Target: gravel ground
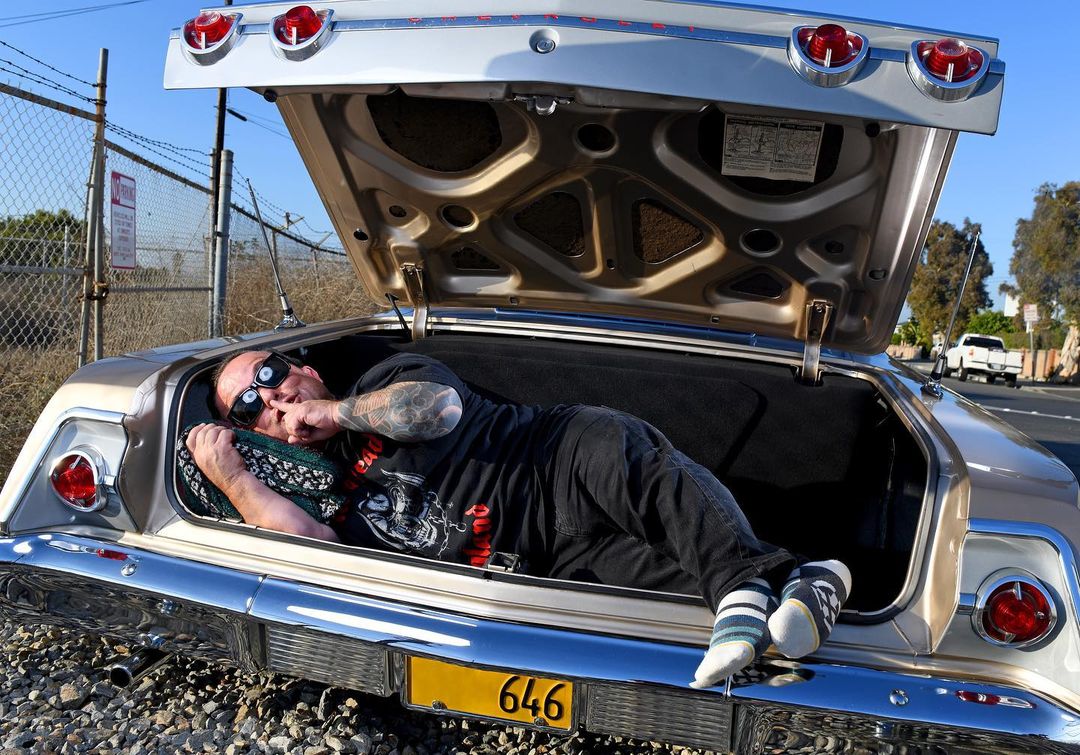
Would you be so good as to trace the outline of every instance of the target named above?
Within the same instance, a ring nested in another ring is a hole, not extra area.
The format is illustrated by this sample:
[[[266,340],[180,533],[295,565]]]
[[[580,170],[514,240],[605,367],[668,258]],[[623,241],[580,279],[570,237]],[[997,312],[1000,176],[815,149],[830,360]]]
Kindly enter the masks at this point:
[[[133,755],[152,753],[287,753],[291,755],[332,755],[339,752],[363,755],[494,755],[543,755],[547,753],[562,755],[697,755],[698,751],[613,737],[553,735],[407,711],[393,698],[386,699],[274,674],[248,674],[223,666],[175,657],[123,690],[104,681],[104,666],[130,649],[102,638],[48,626],[4,624],[0,626],[0,663],[10,671],[0,682],[0,755],[35,753],[123,753]]]

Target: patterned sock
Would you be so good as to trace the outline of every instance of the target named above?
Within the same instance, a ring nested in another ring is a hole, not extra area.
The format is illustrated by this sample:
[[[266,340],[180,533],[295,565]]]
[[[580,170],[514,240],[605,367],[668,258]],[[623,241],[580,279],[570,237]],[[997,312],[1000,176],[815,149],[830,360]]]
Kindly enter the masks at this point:
[[[849,569],[839,560],[807,563],[793,570],[782,592],[781,605],[768,620],[768,627],[777,650],[789,658],[799,658],[814,652],[826,640],[851,589],[851,577]]]
[[[736,587],[721,600],[717,612],[709,648],[695,673],[695,679],[689,686],[698,689],[715,686],[747,666],[767,649],[771,643],[768,625],[769,614],[777,608],[777,599],[771,588],[763,578],[753,578]]]

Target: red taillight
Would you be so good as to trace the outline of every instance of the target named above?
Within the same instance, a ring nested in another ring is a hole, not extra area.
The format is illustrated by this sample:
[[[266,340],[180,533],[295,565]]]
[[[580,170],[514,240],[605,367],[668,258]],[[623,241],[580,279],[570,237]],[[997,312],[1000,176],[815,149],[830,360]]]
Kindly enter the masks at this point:
[[[956,696],[960,699],[966,702],[972,702],[981,704],[996,705],[1000,703],[1001,699],[998,695],[990,693],[984,693],[965,690],[958,690]]]
[[[290,8],[286,13],[271,19],[271,37],[272,47],[279,56],[292,61],[304,60],[317,52],[326,44],[332,23],[332,10],[316,10],[306,4]]]
[[[284,23],[286,38],[293,44],[297,44],[314,36],[322,28],[322,20],[310,6],[303,5],[292,8],[285,14]]]
[[[196,49],[203,50],[213,46],[225,38],[231,29],[235,18],[234,16],[225,15],[215,11],[201,13],[194,19],[187,22],[184,27],[184,37],[188,44]]]
[[[274,34],[281,43],[289,45],[298,45],[314,37],[322,30],[324,23],[323,17],[309,6],[301,5],[292,8],[274,20]]]
[[[1017,645],[1030,644],[1047,635],[1053,627],[1056,617],[1052,599],[1041,585],[1029,580],[1016,578],[1003,581],[991,590],[987,596],[979,617],[981,634],[988,639],[1002,644]]]
[[[917,44],[917,53],[928,73],[938,79],[948,83],[963,82],[975,76],[983,64],[983,54],[978,50],[970,47],[957,38],[945,38],[934,42],[924,41]]]
[[[62,458],[54,465],[50,478],[54,490],[65,503],[80,510],[92,510],[97,502],[97,489],[96,472],[90,460],[81,454],[71,454]]]
[[[808,57],[819,65],[828,68],[840,67],[854,60],[863,47],[862,37],[848,32],[844,27],[836,24],[825,24],[814,28],[808,26],[798,31],[798,42]]]

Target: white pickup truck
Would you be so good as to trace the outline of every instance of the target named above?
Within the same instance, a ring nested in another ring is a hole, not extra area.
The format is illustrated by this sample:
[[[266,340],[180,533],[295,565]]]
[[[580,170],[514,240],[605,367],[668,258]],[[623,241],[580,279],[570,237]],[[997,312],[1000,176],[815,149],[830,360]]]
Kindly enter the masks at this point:
[[[1022,369],[1023,358],[1021,353],[1007,350],[1002,339],[996,336],[966,333],[946,352],[946,366],[943,375],[950,376],[955,370],[959,380],[966,381],[970,373],[984,373],[987,383],[993,383],[998,376],[1002,377],[1009,386],[1015,387],[1017,378]]]

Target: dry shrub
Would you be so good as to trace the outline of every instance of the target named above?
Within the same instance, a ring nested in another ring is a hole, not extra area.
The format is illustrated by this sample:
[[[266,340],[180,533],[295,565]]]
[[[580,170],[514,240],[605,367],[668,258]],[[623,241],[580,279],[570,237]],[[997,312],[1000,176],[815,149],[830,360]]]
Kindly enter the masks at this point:
[[[34,422],[51,396],[77,366],[75,347],[34,349],[0,343],[0,485],[4,481]],[[207,331],[208,296],[204,293],[180,292],[131,293],[119,292],[109,296],[104,313],[104,352],[105,356],[205,338]],[[310,261],[291,260],[282,262],[283,284],[298,317],[310,323],[367,315],[378,307],[365,295],[347,258],[320,258],[317,269]],[[231,262],[225,329],[227,335],[269,330],[282,319],[269,262],[266,256],[236,257]]]
[[[26,348],[8,348],[3,350],[0,366],[0,434],[0,485],[4,481],[16,457],[39,414],[53,394],[74,370],[78,360],[73,350],[38,350]]]
[[[350,262],[345,258],[323,256],[316,265],[309,261],[284,260],[278,263],[283,286],[296,316],[306,323],[321,322],[370,314],[378,308],[363,290]],[[225,331],[231,335],[271,329],[281,321],[282,315],[268,256],[235,256],[230,262],[228,291],[226,298]]]

